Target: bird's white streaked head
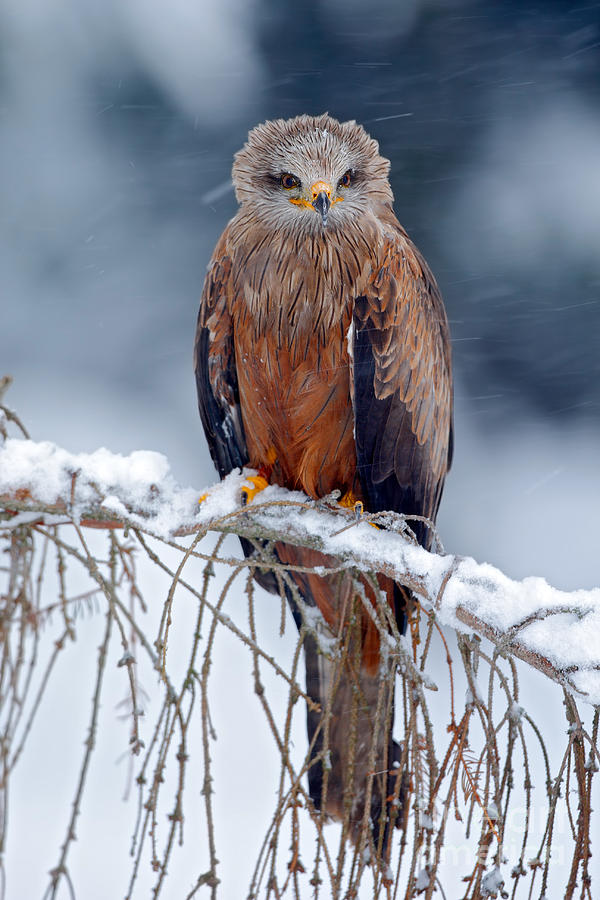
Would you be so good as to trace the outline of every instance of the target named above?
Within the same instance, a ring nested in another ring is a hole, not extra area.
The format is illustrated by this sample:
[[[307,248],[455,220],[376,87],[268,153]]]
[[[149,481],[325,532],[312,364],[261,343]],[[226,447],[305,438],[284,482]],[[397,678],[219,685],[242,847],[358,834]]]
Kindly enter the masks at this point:
[[[326,114],[315,117],[304,115],[288,120],[279,119],[265,122],[250,131],[247,142],[235,157],[232,175],[238,201],[245,207],[251,207],[264,226],[316,232],[356,225],[365,214],[383,205],[391,208],[393,197],[388,179],[389,161],[380,155],[378,144],[355,121],[341,123]]]

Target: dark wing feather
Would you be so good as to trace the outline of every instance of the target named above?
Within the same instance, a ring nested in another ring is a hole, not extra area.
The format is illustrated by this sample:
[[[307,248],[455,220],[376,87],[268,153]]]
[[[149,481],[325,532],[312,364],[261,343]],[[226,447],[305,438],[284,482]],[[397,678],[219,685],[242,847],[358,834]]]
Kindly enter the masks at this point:
[[[227,252],[227,229],[214,251],[207,273],[201,299],[195,342],[194,359],[199,411],[212,459],[222,479],[233,470],[245,466],[249,461],[240,405],[231,313],[231,305],[235,302],[231,260]],[[274,573],[256,571],[255,577],[259,584],[272,593],[279,593],[279,587]],[[254,544],[245,538],[239,538],[245,557],[252,557],[255,552]]]
[[[232,300],[233,282],[231,271],[231,261],[227,253],[226,231],[214,251],[205,280],[200,306],[195,343],[194,362],[200,415],[213,461],[222,479],[235,468],[245,466],[249,460],[241,415],[230,309]]]
[[[393,510],[409,515],[421,515],[435,520],[452,453],[452,388],[449,332],[443,304],[435,281],[425,262],[404,233],[399,229],[385,244],[378,269],[370,280],[364,295],[357,298],[354,305],[353,372],[355,431],[359,479],[370,511]],[[432,540],[429,531],[422,523],[410,523],[420,542],[427,548]]]

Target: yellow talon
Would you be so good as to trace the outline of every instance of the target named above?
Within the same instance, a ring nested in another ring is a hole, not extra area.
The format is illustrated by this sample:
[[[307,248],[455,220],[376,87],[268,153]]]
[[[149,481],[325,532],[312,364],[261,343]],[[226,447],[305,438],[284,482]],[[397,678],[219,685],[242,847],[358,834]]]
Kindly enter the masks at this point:
[[[353,509],[356,521],[359,521],[364,512],[364,506],[362,500],[357,500],[352,491],[349,491],[339,499],[339,505],[345,508]]]
[[[246,505],[254,499],[256,495],[268,487],[268,482],[262,475],[258,475],[254,476],[248,476],[246,481],[251,483],[253,487],[247,484],[242,485],[242,505]]]
[[[339,505],[345,508],[353,509],[356,522],[360,521],[364,513],[364,506],[362,501],[356,499],[351,490],[338,500]],[[380,531],[380,526],[372,522],[367,523]]]
[[[204,492],[198,500],[198,504],[202,504],[206,499],[208,496],[208,492]]]
[[[355,517],[356,522],[360,521],[364,513],[364,509],[363,502],[357,499],[353,505]],[[376,529],[380,530],[379,526],[373,522],[369,522],[367,523]]]

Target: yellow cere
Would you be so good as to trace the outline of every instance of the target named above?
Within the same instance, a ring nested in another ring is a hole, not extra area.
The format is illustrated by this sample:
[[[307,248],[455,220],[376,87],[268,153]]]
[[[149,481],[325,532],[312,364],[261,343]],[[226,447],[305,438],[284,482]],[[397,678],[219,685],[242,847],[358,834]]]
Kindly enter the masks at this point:
[[[332,197],[333,190],[330,183],[323,181],[317,181],[310,187],[311,201],[305,197],[290,197],[289,202],[295,205],[311,209],[316,212],[313,203],[320,193],[325,193],[330,200],[332,206],[336,202],[343,201],[344,198],[340,196]]]

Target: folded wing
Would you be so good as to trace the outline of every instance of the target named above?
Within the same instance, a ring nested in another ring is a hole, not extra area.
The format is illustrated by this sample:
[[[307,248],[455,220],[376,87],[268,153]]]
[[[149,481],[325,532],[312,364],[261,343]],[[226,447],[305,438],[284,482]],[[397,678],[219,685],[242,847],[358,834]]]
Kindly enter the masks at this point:
[[[248,455],[241,413],[230,310],[233,285],[231,261],[226,248],[226,231],[214,251],[205,280],[200,306],[195,343],[194,360],[199,410],[212,459],[222,479],[234,469],[248,464]]]
[[[428,266],[402,230],[398,228],[385,242],[379,266],[370,279],[364,293],[355,300],[353,323],[353,400],[355,416],[355,435],[359,477],[367,498],[370,511],[388,510],[435,519],[444,483],[452,459],[452,412],[453,408],[450,340],[447,320],[438,288]],[[424,546],[430,546],[431,536],[425,524],[414,522],[411,526]]]

